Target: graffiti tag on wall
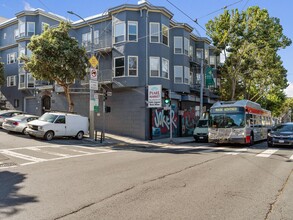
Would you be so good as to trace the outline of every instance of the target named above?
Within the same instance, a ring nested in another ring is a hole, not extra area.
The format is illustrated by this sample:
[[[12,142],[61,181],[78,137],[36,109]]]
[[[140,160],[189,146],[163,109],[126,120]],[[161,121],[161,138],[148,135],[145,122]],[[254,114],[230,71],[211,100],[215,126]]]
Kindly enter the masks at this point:
[[[164,110],[162,109],[154,109],[152,112],[152,134],[153,138],[158,138],[169,137],[170,135],[170,119],[169,115],[164,115]],[[171,111],[172,125],[173,132],[172,132],[174,136],[177,136],[178,124],[178,117],[176,113],[175,114],[175,109],[172,109]]]
[[[195,107],[191,107],[187,110],[185,110],[181,119],[182,127],[182,135],[185,136],[189,136],[193,134],[195,123],[196,125],[196,112]]]

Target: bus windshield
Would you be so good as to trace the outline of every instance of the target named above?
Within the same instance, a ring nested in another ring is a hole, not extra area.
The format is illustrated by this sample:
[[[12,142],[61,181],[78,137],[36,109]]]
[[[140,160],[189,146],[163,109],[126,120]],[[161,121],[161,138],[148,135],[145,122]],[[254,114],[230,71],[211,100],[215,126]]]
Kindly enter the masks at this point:
[[[244,114],[242,113],[215,113],[210,115],[211,117],[211,127],[214,128],[231,128],[244,127],[245,123],[244,118]]]

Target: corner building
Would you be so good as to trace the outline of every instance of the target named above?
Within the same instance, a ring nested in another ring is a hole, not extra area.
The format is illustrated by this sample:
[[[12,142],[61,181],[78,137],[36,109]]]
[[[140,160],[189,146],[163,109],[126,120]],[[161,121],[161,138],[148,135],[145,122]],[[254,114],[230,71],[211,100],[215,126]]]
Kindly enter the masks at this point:
[[[95,55],[99,62],[98,74],[99,88],[99,113],[95,115],[95,124],[96,130],[104,130],[111,133],[133,137],[145,140],[165,138],[170,136],[170,122],[169,115],[164,114],[164,104],[162,100],[162,108],[148,108],[148,85],[162,85],[162,98],[165,90],[172,91],[169,95],[171,99],[171,113],[173,129],[173,137],[191,136],[195,125],[200,116],[200,97],[201,73],[203,73],[203,110],[208,109],[219,98],[217,92],[220,86],[219,57],[215,55],[215,49],[208,38],[196,36],[193,32],[193,28],[187,24],[175,22],[172,18],[173,14],[164,7],[153,6],[142,0],[136,5],[126,4],[111,8],[106,12],[73,22],[70,35],[78,41],[80,45],[85,47],[90,57],[91,47],[91,37],[89,24],[93,26],[93,44]],[[36,80],[31,75],[23,69],[23,64],[17,58],[23,53],[27,55],[31,53],[26,47],[32,35],[41,34],[45,24],[53,28],[65,18],[37,9],[33,11],[24,11],[17,13],[15,18],[3,21],[0,25],[0,56],[5,65],[5,74],[6,84],[1,88],[0,105],[39,115],[47,111],[58,110],[66,111],[68,107],[63,90],[54,82],[48,82]],[[75,105],[75,112],[89,117],[89,76],[82,80],[76,80],[70,91]],[[103,109],[106,105],[112,109],[109,113],[104,113]]]

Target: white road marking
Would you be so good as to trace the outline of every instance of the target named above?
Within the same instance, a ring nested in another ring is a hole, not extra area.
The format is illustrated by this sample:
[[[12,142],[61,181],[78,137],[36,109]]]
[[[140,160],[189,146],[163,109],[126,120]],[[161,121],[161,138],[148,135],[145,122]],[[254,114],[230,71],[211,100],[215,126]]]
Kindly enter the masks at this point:
[[[232,149],[231,150],[233,151],[229,152],[227,152],[224,154],[231,155],[237,155],[241,153],[247,152],[248,150],[248,148],[241,148],[239,149],[234,149],[236,150]]]
[[[4,151],[0,151],[2,154],[6,154],[6,155],[22,159],[35,162],[41,162],[45,160],[46,159],[38,158],[34,157],[23,154],[17,153],[12,151],[6,150],[2,150]]]
[[[280,149],[269,149],[267,150],[266,150],[261,153],[256,155],[256,157],[269,157],[273,154],[279,150]]]
[[[288,159],[293,160],[293,155]]]

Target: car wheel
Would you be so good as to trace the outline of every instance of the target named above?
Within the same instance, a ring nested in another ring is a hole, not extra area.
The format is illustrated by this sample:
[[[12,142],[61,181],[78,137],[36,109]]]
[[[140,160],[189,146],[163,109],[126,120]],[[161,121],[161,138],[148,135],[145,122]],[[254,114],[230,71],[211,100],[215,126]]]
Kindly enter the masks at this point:
[[[79,131],[76,136],[76,139],[81,140],[83,138],[84,132],[83,131]]]
[[[47,131],[44,136],[44,140],[45,139],[48,141],[52,140],[54,136],[54,135],[53,131]]]
[[[22,132],[22,134],[27,135],[28,135],[28,133],[27,128],[24,128]]]

